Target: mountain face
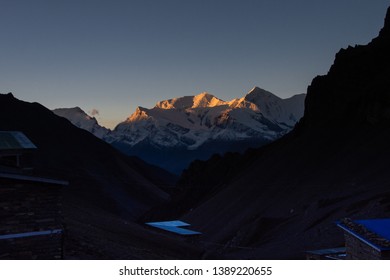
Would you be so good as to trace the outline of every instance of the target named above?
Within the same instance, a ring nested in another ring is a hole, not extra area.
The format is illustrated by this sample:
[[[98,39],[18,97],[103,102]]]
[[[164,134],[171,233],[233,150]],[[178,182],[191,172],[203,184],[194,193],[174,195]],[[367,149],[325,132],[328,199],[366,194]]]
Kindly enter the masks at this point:
[[[73,108],[60,108],[52,110],[57,116],[63,117],[69,120],[72,124],[93,134],[97,137],[101,139],[105,137],[111,131],[104,127],[100,126],[95,118],[90,116],[86,113],[79,107],[75,107]]]
[[[193,159],[206,159],[215,153],[223,153],[229,151],[243,151],[247,148],[253,146],[257,147],[274,140],[290,131],[303,114],[303,106],[305,94],[297,95],[287,99],[282,99],[266,91],[256,87],[242,98],[229,101],[224,101],[208,93],[202,93],[196,96],[187,96],[158,102],[152,110],[140,107],[125,121],[121,123],[108,135],[104,139],[125,153],[131,155],[135,155],[149,162],[165,168],[175,173],[180,173]]]
[[[327,75],[315,77],[308,89],[304,116],[290,133],[270,144],[258,149],[250,150],[243,155],[233,154],[215,156],[204,162],[196,161],[183,173],[179,185],[183,192],[170,204],[153,212],[168,217],[172,216],[172,209],[182,209],[182,219],[192,224],[197,230],[202,232],[206,249],[232,258],[279,259],[304,258],[304,251],[344,246],[343,234],[335,227],[335,221],[345,217],[360,219],[390,217],[390,176],[388,170],[390,151],[390,12],[389,7],[383,30],[368,45],[352,47],[340,50]]]
[[[274,140],[284,134],[293,127],[303,114],[303,105],[304,95],[295,96],[284,100],[262,89],[255,88],[244,97],[226,102],[208,93],[202,93],[196,96],[187,96],[158,102],[154,108],[148,109],[140,107],[124,122],[118,125],[114,130],[115,134],[110,142],[114,142],[118,137],[122,142],[132,146],[146,140],[152,145],[159,147],[184,147],[190,150],[197,149],[205,143],[212,140],[223,140],[236,141],[254,138]]]

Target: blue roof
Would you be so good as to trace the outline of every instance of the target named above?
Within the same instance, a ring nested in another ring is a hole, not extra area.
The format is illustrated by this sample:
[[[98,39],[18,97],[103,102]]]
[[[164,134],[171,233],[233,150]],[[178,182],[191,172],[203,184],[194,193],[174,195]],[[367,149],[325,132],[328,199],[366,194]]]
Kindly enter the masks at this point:
[[[390,241],[390,219],[372,219],[370,220],[356,220],[355,222],[362,225],[369,230]]]
[[[166,226],[175,227],[190,226],[190,224],[183,222],[179,220],[173,220],[173,221],[155,222],[147,223],[148,225],[155,226]]]
[[[157,228],[167,231],[175,233],[181,235],[187,235],[185,236],[192,235],[200,235],[201,233],[199,232],[186,229],[182,228],[182,227],[186,226],[190,226],[190,224],[183,222],[179,220],[172,220],[174,221],[169,221],[155,222],[145,223],[148,225]]]
[[[362,226],[369,231],[389,241],[390,241],[390,219],[371,219],[367,220],[353,220],[354,223]],[[353,235],[365,243],[380,251],[385,251],[390,250],[390,247],[384,247],[374,243],[374,242],[362,234],[355,231],[342,223],[338,222],[337,225],[341,228]]]

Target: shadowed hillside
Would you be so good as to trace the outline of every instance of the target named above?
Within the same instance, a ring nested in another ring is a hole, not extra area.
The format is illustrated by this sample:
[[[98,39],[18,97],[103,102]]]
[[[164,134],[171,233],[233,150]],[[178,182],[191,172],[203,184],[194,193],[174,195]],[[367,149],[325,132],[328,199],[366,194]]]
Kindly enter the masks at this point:
[[[279,140],[260,149],[248,151],[244,156],[230,155],[223,157],[215,157],[205,162],[195,162],[183,173],[179,186],[189,195],[196,193],[197,197],[187,209],[192,208],[182,215],[204,232],[208,249],[233,258],[303,258],[305,250],[342,245],[343,236],[333,223],[342,217],[362,218],[385,217],[390,215],[390,176],[388,170],[390,149],[390,8],[379,36],[366,46],[349,47],[340,51],[327,75],[316,77],[308,88],[304,116],[291,133]]]
[[[64,118],[59,117],[40,104],[24,102],[14,98],[12,94],[2,95],[0,97],[0,130],[22,131],[38,148],[34,156],[34,174],[68,180],[71,184],[63,189],[63,207],[64,224],[66,229],[65,246],[65,258],[86,259],[122,259],[126,258],[137,259],[194,258],[199,254],[199,250],[193,248],[179,240],[153,232],[133,222],[137,218],[150,208],[168,200],[170,196],[161,189],[172,183],[173,176],[158,168],[151,166],[136,158],[130,158],[123,155],[108,144],[100,140],[87,131],[77,128]],[[165,243],[165,247],[160,246]]]

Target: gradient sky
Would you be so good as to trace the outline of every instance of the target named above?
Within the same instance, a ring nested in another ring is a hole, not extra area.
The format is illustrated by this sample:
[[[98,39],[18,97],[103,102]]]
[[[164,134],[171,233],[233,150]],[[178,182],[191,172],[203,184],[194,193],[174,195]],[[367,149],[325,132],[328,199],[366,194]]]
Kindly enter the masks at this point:
[[[13,92],[18,99],[38,102],[51,109],[78,106],[88,112],[99,110],[97,118],[101,124],[111,127],[131,114],[137,106],[152,107],[160,100],[207,91],[225,100],[241,97],[256,85],[283,97],[305,92],[312,79],[317,75],[326,74],[338,50],[349,45],[366,44],[379,33],[390,1],[372,0],[235,0],[53,0],[0,0],[0,32],[1,36],[0,53],[0,93]]]

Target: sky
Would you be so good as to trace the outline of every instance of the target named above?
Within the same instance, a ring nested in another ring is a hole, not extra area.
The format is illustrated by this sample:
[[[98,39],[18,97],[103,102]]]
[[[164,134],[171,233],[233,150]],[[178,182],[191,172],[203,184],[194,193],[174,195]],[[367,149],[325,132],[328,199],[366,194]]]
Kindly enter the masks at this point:
[[[50,109],[80,106],[86,112],[94,115],[101,124],[111,128],[131,115],[138,106],[152,108],[158,101],[188,95],[195,95],[206,91],[224,100],[242,97],[256,85],[283,98],[305,92],[314,76],[326,74],[340,48],[345,48],[349,45],[366,44],[379,33],[390,1],[370,0],[207,0],[0,0],[0,93],[11,92],[19,99],[31,102],[38,102]]]

